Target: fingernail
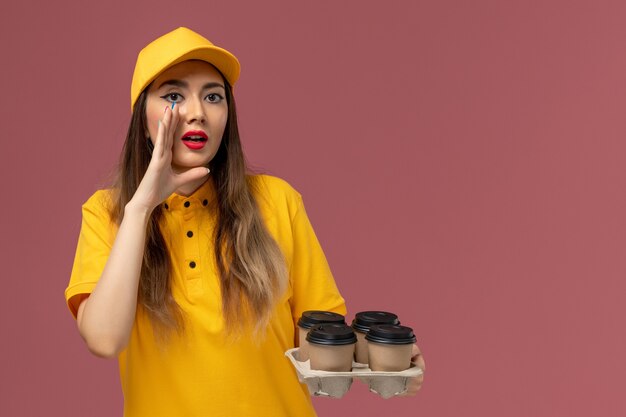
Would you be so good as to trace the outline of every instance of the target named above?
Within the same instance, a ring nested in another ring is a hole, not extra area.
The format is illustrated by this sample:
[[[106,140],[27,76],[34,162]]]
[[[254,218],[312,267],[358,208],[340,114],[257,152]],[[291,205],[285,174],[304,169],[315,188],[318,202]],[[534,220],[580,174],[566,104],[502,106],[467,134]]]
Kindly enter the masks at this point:
[[[164,113],[167,111],[168,107],[167,105],[164,110]]]
[[[172,103],[171,109],[173,110],[174,107],[176,103],[174,103],[176,102]]]

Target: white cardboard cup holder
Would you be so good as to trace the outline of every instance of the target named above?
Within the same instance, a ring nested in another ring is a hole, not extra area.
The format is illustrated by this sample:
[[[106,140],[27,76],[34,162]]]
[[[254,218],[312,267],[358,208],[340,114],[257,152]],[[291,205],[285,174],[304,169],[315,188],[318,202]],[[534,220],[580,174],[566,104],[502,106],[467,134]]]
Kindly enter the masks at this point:
[[[386,399],[401,394],[406,391],[408,379],[422,374],[422,370],[413,363],[409,369],[398,372],[387,372],[373,371],[365,364],[353,362],[351,372],[333,372],[317,370],[310,370],[310,360],[302,362],[298,360],[298,348],[294,348],[284,352],[295,368],[300,381],[306,384],[311,395],[338,398],[342,398],[351,387],[354,377],[368,385],[370,390]]]

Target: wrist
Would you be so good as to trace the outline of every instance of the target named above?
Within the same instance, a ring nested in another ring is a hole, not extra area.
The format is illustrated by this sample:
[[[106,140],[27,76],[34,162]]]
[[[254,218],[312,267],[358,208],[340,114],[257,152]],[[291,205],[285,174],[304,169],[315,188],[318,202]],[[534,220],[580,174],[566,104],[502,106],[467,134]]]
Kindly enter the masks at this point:
[[[146,206],[134,203],[131,199],[126,205],[124,209],[124,217],[130,216],[133,217],[137,217],[145,220],[146,221],[148,220],[153,210],[153,208],[146,207]]]

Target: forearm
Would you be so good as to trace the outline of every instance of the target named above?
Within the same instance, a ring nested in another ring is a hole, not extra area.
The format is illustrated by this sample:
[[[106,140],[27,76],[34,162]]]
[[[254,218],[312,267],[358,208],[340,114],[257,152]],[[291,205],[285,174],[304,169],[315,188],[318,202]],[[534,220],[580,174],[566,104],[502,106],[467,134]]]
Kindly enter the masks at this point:
[[[120,225],[108,259],[100,279],[93,292],[82,304],[77,318],[80,333],[92,353],[105,357],[114,357],[127,345],[135,318],[137,303],[137,293],[145,245],[146,227],[151,214],[144,209],[135,208],[131,201],[125,208],[124,217]]]

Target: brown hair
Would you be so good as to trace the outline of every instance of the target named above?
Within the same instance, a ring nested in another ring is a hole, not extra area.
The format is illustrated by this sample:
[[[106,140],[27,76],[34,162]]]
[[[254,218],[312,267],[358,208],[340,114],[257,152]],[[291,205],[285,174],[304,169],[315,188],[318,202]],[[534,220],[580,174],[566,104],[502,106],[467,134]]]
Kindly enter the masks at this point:
[[[275,302],[286,282],[287,271],[281,250],[264,225],[255,197],[255,178],[247,175],[247,169],[238,131],[236,108],[231,86],[225,81],[226,98],[228,106],[228,117],[220,147],[210,163],[211,174],[208,181],[212,181],[216,191],[217,204],[207,206],[217,217],[214,239],[214,254],[219,275],[222,294],[222,307],[227,334],[238,334],[246,325],[254,323],[255,330],[262,330],[266,325]],[[160,223],[163,215],[162,205],[158,205],[152,212],[148,225],[143,261],[140,276],[138,296],[139,305],[146,309],[157,334],[174,330],[180,332],[184,331],[184,314],[172,296],[170,259],[160,228]],[[148,86],[140,95],[135,105],[116,174],[113,203],[109,213],[117,223],[121,222],[126,204],[131,200],[145,173],[151,158],[151,151],[145,138],[146,124],[146,101]]]

